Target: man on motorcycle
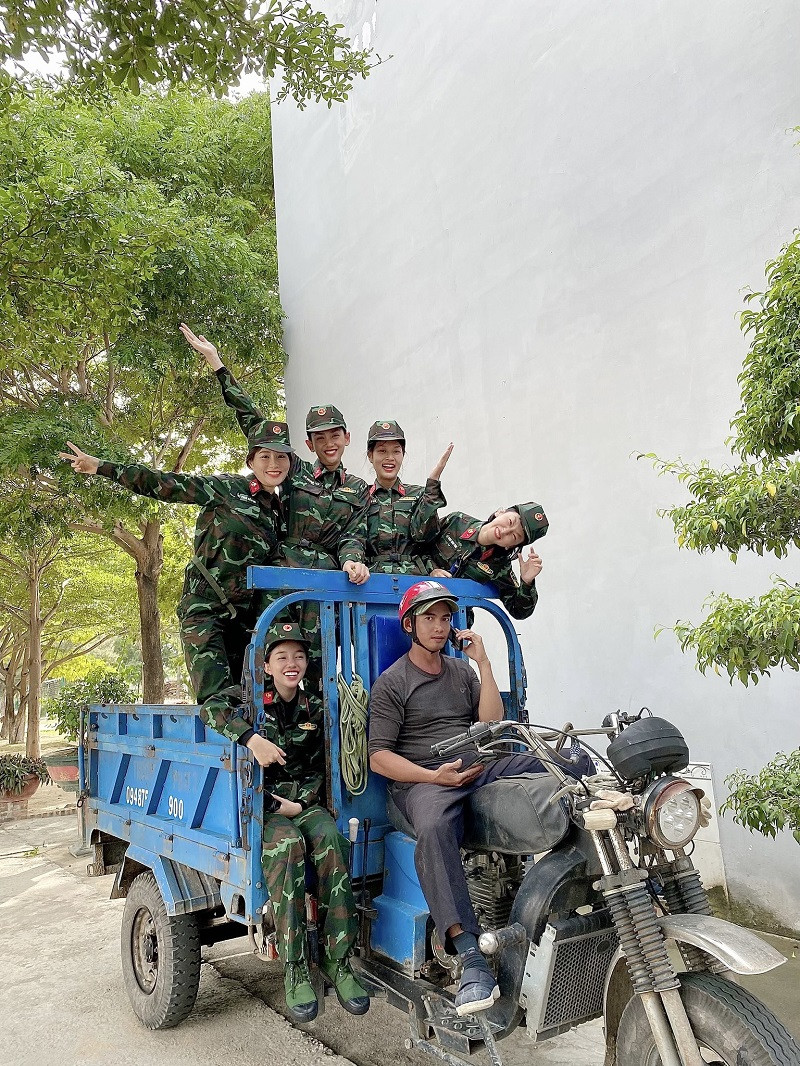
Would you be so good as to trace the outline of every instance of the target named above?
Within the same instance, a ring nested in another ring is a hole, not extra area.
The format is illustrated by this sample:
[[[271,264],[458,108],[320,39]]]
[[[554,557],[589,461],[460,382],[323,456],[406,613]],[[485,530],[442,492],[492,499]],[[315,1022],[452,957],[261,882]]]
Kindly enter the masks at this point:
[[[469,896],[460,854],[464,828],[463,805],[475,790],[500,778],[545,771],[538,758],[528,755],[503,755],[484,766],[473,747],[447,763],[431,755],[431,746],[469,728],[476,721],[499,721],[503,716],[503,704],[481,636],[470,629],[455,633],[467,657],[476,665],[480,679],[465,660],[441,654],[451,634],[451,616],[457,609],[457,600],[442,583],[427,580],[409,587],[398,609],[401,623],[412,639],[412,648],[377,679],[371,689],[369,751],[371,769],[390,780],[392,796],[400,812],[413,826],[416,835],[415,864],[423,892],[442,942],[462,956],[465,969],[455,1002],[460,1016],[489,1008],[500,994],[495,979],[478,947],[479,927]]]

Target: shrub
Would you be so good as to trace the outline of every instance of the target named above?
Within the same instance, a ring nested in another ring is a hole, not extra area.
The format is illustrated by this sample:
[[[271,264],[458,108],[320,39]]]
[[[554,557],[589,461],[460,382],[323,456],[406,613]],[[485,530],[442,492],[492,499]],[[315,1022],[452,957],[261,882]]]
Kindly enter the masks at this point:
[[[800,844],[800,749],[787,753],[778,753],[759,773],[751,775],[742,770],[737,770],[726,778],[725,783],[731,791],[720,811],[731,811],[736,822],[752,831],[774,838],[779,830],[790,829]]]
[[[47,701],[46,708],[48,715],[54,719],[58,731],[73,743],[78,737],[80,712],[93,704],[103,704],[132,703],[135,699],[135,692],[120,674],[105,667],[97,667],[92,670],[82,679],[67,683],[57,695]]]

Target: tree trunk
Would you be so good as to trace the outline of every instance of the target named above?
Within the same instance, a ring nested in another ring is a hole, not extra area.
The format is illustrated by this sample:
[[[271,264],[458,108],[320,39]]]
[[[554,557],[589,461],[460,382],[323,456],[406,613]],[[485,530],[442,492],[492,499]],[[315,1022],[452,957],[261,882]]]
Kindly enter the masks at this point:
[[[160,613],[158,605],[158,583],[163,567],[163,538],[159,519],[152,519],[147,522],[143,536],[140,541],[141,550],[136,557],[137,566],[135,574],[138,592],[143,670],[143,704],[159,704],[163,702],[164,670],[160,631]]]
[[[23,708],[22,677],[20,670],[20,662],[22,654],[22,646],[18,645],[12,653],[8,668],[4,668],[6,695],[6,714],[4,726],[3,739],[10,744],[17,744],[21,742],[23,731],[22,727],[24,722]]]
[[[42,624],[40,594],[40,580],[41,572],[37,563],[33,561],[28,571],[29,591],[29,598],[27,664],[27,674],[28,686],[26,755],[31,758],[37,758],[41,756],[40,735],[41,689],[42,679]]]
[[[25,709],[27,705],[27,695],[22,686],[23,683],[21,679],[19,689],[19,700],[15,709],[12,707],[12,716],[9,727],[9,744],[21,744],[24,738],[25,714]],[[14,701],[14,695],[12,689],[12,705]]]

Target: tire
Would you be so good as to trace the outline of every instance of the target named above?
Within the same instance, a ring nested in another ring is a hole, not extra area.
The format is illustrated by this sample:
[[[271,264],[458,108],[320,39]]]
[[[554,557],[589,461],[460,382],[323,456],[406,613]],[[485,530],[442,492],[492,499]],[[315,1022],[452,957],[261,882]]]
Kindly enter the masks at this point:
[[[121,928],[121,955],[124,982],[133,1010],[147,1029],[157,1030],[174,1027],[186,1018],[193,1008],[198,993],[200,972],[200,941],[195,914],[169,916],[154,876],[148,871],[139,874],[132,883],[126,899]]]
[[[764,1004],[749,992],[725,978],[707,973],[680,974],[682,998],[704,1062],[720,1066],[800,1066],[800,1047],[787,1030]],[[625,1007],[620,1022],[617,1040],[616,1066],[662,1066],[641,1001],[638,996],[634,996]]]

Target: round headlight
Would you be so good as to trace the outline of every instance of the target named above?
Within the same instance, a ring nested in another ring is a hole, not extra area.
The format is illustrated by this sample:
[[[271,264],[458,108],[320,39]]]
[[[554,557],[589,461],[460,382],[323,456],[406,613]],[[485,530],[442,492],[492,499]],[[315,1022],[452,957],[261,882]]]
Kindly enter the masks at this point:
[[[681,848],[690,842],[699,829],[701,812],[700,801],[702,791],[684,780],[671,777],[657,779],[647,791],[644,798],[644,814],[647,833],[659,846],[671,849]]]

